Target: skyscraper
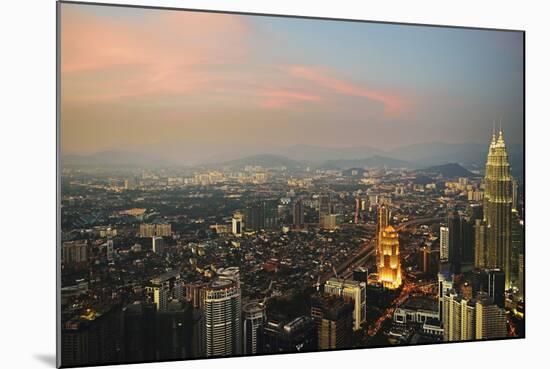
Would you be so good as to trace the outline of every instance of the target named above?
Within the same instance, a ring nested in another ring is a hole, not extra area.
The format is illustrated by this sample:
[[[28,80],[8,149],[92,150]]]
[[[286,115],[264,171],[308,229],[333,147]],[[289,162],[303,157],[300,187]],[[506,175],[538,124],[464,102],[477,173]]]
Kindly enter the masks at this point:
[[[163,238],[158,236],[153,236],[152,239],[152,250],[154,253],[161,254],[163,251],[164,241],[163,243]]]
[[[484,269],[482,270],[476,270],[471,274],[472,282],[472,292],[473,296],[477,296],[481,292],[488,294],[492,298],[494,303],[503,309],[505,306],[505,276],[504,272],[498,269]]]
[[[475,268],[481,269],[486,267],[487,257],[487,249],[486,251],[487,243],[487,230],[486,225],[484,221],[476,218],[474,228],[474,264]]]
[[[255,354],[259,352],[258,348],[259,344],[258,333],[259,327],[266,321],[266,316],[265,305],[258,302],[250,302],[243,306],[243,354],[246,355]]]
[[[353,315],[354,305],[352,301],[347,301],[342,297],[330,295],[317,295],[312,298],[311,307],[311,316],[314,320],[317,328],[318,348],[322,350],[331,349],[346,348],[351,345],[351,339],[353,331]]]
[[[263,204],[260,202],[249,204],[245,210],[244,219],[244,225],[246,230],[253,231],[257,232],[265,228],[264,209]]]
[[[241,353],[241,293],[240,288],[235,280],[227,279],[214,279],[208,286],[205,291],[204,314],[204,318],[206,342],[206,357],[238,355]]]
[[[447,226],[444,226],[440,227],[440,260],[443,262],[447,262],[449,259],[449,229]]]
[[[354,319],[354,330],[359,330],[362,323],[366,321],[366,283],[352,280],[347,280],[334,278],[330,278],[324,285],[324,293],[344,297],[344,299],[352,300],[354,304],[353,321]]]
[[[259,337],[260,343],[259,348],[259,352],[264,353],[297,352],[312,351],[316,349],[318,344],[317,340],[315,320],[308,316],[301,316],[290,321],[285,319],[271,318],[259,327]]]
[[[517,210],[512,210],[511,246],[510,277],[510,286],[513,287],[519,288],[522,271],[521,273],[520,269],[520,255],[524,254],[524,228],[523,223],[519,217],[519,214]]]
[[[293,224],[295,228],[301,228],[304,224],[304,210],[303,203],[302,199],[298,199],[294,202],[293,209]]]
[[[399,243],[398,234],[392,226],[388,226],[381,232],[380,245],[380,255],[378,265],[379,280],[385,288],[393,289],[398,288],[401,284],[401,268],[399,252]]]
[[[488,294],[480,293],[477,298],[475,308],[476,330],[475,335],[475,339],[484,339],[503,338],[507,336],[507,320],[505,310],[494,304],[492,299]]]
[[[243,216],[240,212],[236,212],[233,217],[232,220],[232,232],[235,236],[239,237],[242,235],[243,231],[243,225],[244,227],[243,220]]]
[[[450,342],[453,341],[460,341],[471,340],[475,338],[475,306],[473,302],[468,300],[461,296],[453,289],[446,293],[443,298],[443,319],[444,341]]]
[[[458,213],[454,210],[448,213],[449,242],[449,263],[450,263],[452,272],[458,274],[461,272],[461,258],[462,234],[461,219]]]
[[[448,267],[448,264],[441,264],[442,269],[438,274],[438,292],[439,314],[439,319],[442,323],[443,320],[444,304],[444,298],[447,293],[453,288],[453,278]]]
[[[511,256],[512,200],[512,178],[510,174],[510,165],[502,131],[500,131],[498,137],[493,133],[492,140],[489,149],[486,166],[485,177],[485,188],[483,204],[484,208],[484,220],[487,225],[487,258],[486,267],[491,268],[499,268],[505,271],[505,284],[506,288],[510,287],[511,266],[510,268]]]
[[[331,204],[330,195],[328,194],[321,194],[318,199],[319,203],[319,223],[322,223],[323,221],[324,216],[332,214],[331,213]]]

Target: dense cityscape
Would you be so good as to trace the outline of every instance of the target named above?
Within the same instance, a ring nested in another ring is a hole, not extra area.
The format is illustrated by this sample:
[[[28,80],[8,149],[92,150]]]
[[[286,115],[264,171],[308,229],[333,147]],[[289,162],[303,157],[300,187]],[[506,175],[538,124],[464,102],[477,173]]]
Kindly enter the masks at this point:
[[[62,164],[61,187],[61,290],[62,358],[63,366],[201,358],[524,337],[524,202],[522,178],[512,177],[503,131],[494,132],[487,149],[486,167],[476,171],[454,163],[413,170],[389,165],[325,168],[272,155],[258,155],[215,165],[187,167],[129,167]]]
[[[58,147],[59,151],[58,334],[58,366],[74,366],[180,360],[520,338],[525,337],[524,150],[524,33],[519,31],[291,17],[63,2],[58,6],[59,72]]]

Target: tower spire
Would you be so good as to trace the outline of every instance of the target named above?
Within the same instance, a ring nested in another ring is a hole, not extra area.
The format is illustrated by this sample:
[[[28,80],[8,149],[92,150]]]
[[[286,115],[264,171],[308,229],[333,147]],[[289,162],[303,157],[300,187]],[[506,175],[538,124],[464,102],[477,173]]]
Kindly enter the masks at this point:
[[[496,123],[494,119],[493,121],[493,126],[492,137],[491,144],[495,144],[496,142],[496,127],[495,129]]]
[[[499,132],[498,141],[497,141],[499,145],[504,145],[504,141],[502,129],[502,118],[500,118],[499,123],[500,127],[499,128]]]

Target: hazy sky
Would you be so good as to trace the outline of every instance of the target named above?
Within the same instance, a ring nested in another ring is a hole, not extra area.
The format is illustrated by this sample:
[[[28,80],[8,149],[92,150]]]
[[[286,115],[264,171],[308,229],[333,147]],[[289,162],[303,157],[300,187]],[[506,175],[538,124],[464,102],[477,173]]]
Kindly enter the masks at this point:
[[[488,142],[493,120],[501,118],[507,142],[523,142],[523,37],[522,33],[332,21],[66,4],[61,5],[61,122],[62,150],[66,153],[90,153],[108,150],[123,150],[186,146],[215,151],[221,147],[245,145],[277,146],[301,143],[334,147],[368,145],[384,148],[429,141],[462,142]]]

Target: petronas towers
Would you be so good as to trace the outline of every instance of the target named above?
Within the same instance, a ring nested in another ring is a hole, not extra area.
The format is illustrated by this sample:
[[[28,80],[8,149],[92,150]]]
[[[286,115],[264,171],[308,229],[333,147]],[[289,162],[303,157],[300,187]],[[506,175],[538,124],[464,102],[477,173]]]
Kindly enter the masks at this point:
[[[510,165],[502,131],[500,131],[498,137],[493,133],[487,158],[485,177],[485,187],[483,203],[484,218],[482,223],[476,225],[476,234],[484,239],[476,239],[476,266],[483,268],[497,268],[505,271],[505,284],[508,289],[511,285],[511,269],[512,219],[512,206],[513,200],[512,189],[513,181],[510,171]]]

